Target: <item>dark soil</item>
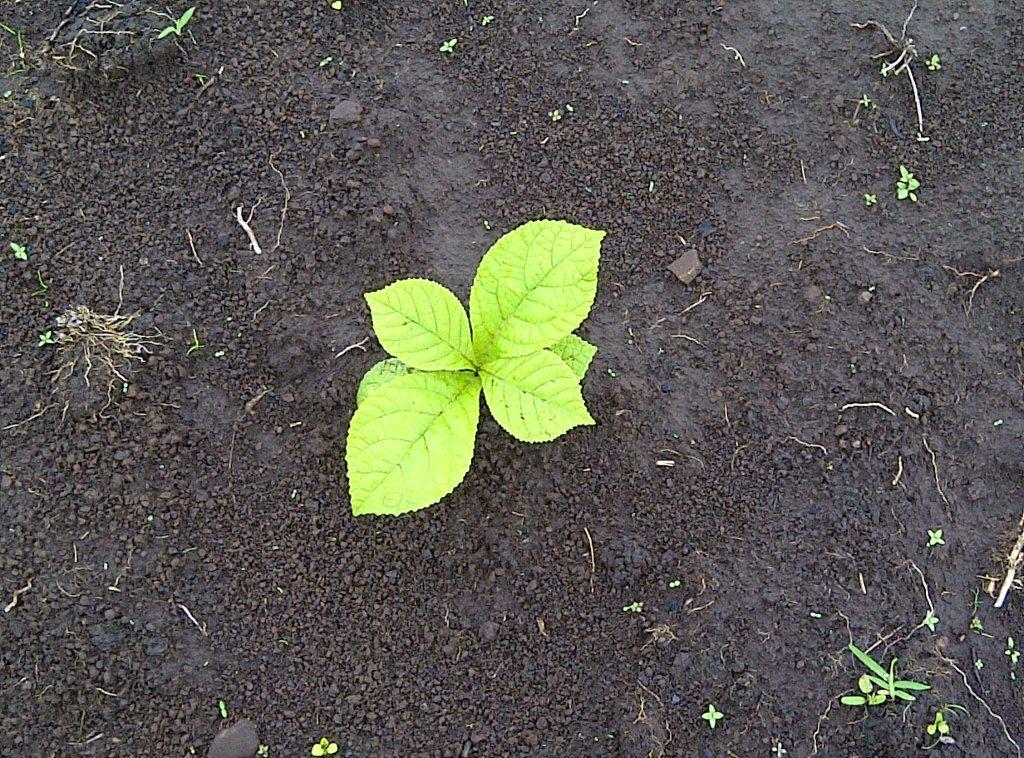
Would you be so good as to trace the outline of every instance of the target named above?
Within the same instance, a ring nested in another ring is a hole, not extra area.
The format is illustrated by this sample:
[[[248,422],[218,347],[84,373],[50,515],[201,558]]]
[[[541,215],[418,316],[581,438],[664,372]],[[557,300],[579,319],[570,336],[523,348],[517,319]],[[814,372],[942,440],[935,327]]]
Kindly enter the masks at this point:
[[[102,47],[111,64],[72,72],[44,53],[69,4],[24,0],[0,7],[0,20],[24,39],[0,31],[0,94],[0,297],[0,603],[18,602],[0,617],[0,753],[6,756],[202,756],[217,732],[242,718],[252,719],[271,756],[302,756],[324,735],[350,756],[766,756],[780,742],[791,756],[899,756],[917,753],[936,709],[953,702],[951,755],[1018,755],[1001,726],[967,691],[954,663],[1018,742],[1024,739],[1021,675],[1012,681],[1007,636],[1024,641],[1024,591],[1014,590],[1002,611],[991,606],[1024,501],[1021,239],[1024,228],[1024,3],[925,2],[909,24],[923,57],[939,52],[943,69],[916,68],[930,143],[915,142],[916,118],[907,80],[877,76],[881,34],[849,26],[873,16],[897,30],[910,7],[848,1],[725,3],[622,0],[465,3],[292,1],[202,3],[185,38],[154,55],[147,41]],[[598,424],[541,447],[515,443],[485,414],[469,479],[442,504],[397,520],[350,516],[342,447],[359,377],[380,356],[361,294],[404,275],[431,276],[465,296],[479,257],[502,231],[541,216],[607,229],[598,302],[582,333],[601,348],[584,391]],[[123,267],[123,313],[139,311],[138,330],[163,334],[162,345],[113,384],[102,369],[74,387],[50,383],[68,352],[36,343],[70,305],[113,314]],[[862,673],[845,649],[850,639],[933,687],[912,704],[863,712],[837,703]],[[688,287],[666,270],[689,243],[704,267]],[[894,184],[902,163],[922,180],[918,204],[896,201]],[[256,255],[234,217],[255,205]],[[700,716],[712,702],[726,715],[713,731]],[[940,623],[915,629],[929,609],[922,576]],[[926,530],[939,528],[946,544],[928,549]],[[13,258],[8,242],[26,245],[28,261]]]

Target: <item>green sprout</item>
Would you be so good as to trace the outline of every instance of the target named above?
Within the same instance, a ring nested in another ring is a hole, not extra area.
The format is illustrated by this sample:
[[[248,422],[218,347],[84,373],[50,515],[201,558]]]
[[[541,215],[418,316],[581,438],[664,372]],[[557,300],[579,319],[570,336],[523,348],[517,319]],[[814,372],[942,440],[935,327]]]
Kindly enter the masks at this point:
[[[267,758],[269,755],[269,745],[265,744],[259,744],[256,755],[260,758]]]
[[[709,704],[706,711],[701,716],[701,718],[707,721],[711,730],[715,729],[717,722],[724,719],[724,713],[718,710],[714,704]]]
[[[1007,648],[1003,653],[1009,657],[1011,667],[1015,667],[1019,662],[1021,655],[1020,650],[1015,647],[1015,639],[1011,636],[1007,638]]]
[[[486,15],[482,18],[481,25],[486,26],[493,22],[496,18],[492,15]]]
[[[940,619],[930,609],[921,623],[921,626],[927,627],[933,633]]]
[[[192,329],[192,339],[191,343],[186,352],[186,357],[198,351],[204,347],[204,346],[200,341],[197,334],[196,329]]]
[[[861,107],[868,108],[872,108],[876,107],[874,102],[872,100],[867,94],[863,94],[858,102]]]
[[[312,756],[318,757],[334,755],[338,752],[339,748],[337,744],[325,737],[311,746],[310,752]]]
[[[549,116],[553,122],[559,122],[562,118],[562,111],[559,109],[555,109],[549,112]]]
[[[161,40],[173,34],[178,37],[181,37],[186,27],[194,15],[196,9],[194,5],[188,9],[176,20],[172,17],[172,24],[161,30],[157,36],[156,40]]]
[[[450,494],[466,476],[472,462],[482,397],[497,424],[517,440],[534,443],[554,441],[573,428],[595,424],[583,397],[581,383],[598,349],[574,333],[590,312],[596,296],[601,242],[606,233],[562,221],[530,221],[500,237],[483,256],[470,289],[469,314],[454,293],[437,283],[423,278],[403,279],[365,295],[377,341],[390,356],[368,369],[355,393],[356,408],[348,430],[345,456],[353,515],[399,515],[431,506]]]
[[[222,719],[227,719],[229,714],[226,703],[223,699],[218,700],[218,710],[220,715]]]
[[[45,281],[41,271],[37,270],[37,279],[39,286],[37,290],[30,294],[33,296],[46,294],[45,293],[49,290],[50,286],[49,282]]]
[[[27,248],[23,245],[11,241],[10,248],[16,260],[26,261],[28,258]]]
[[[318,66],[322,68],[328,66],[333,60],[333,56],[327,56],[319,61]]]
[[[926,727],[926,733],[930,736],[938,735],[943,736],[948,735],[950,731],[950,727],[943,714],[942,710],[937,710],[934,715],[933,722]]]
[[[869,207],[875,205],[877,202],[877,196],[874,194],[864,193],[863,197],[864,199],[865,205]]]
[[[788,754],[788,750],[785,749],[781,741],[773,741],[772,754],[775,758],[781,758]]]
[[[926,543],[926,548],[930,548],[946,544],[943,538],[943,529],[940,528],[935,530],[927,529],[928,539]]]
[[[56,341],[53,335],[52,329],[39,334],[37,346],[42,347],[49,345],[55,344]]]
[[[681,580],[677,579],[675,579],[668,582],[668,587],[671,588],[677,588],[681,586]]]
[[[644,608],[644,603],[639,601],[635,601],[631,603],[622,607],[623,612],[632,613],[641,613]]]
[[[333,0],[330,6],[333,10],[337,11],[341,11],[343,7],[343,3],[342,0]]]
[[[844,696],[839,700],[843,705],[854,706],[871,706],[882,705],[888,701],[898,699],[912,702],[917,699],[910,692],[930,690],[930,686],[916,681],[896,679],[896,670],[897,658],[892,659],[887,671],[867,653],[850,642],[849,650],[870,673],[863,674],[858,680],[857,686],[861,694]]]
[[[899,165],[900,177],[897,181],[897,196],[899,200],[909,199],[913,202],[917,202],[917,196],[915,191],[921,186],[919,180],[903,165]]]
[[[931,71],[937,71],[941,69],[941,60],[939,54],[934,54],[926,60],[926,64],[927,68]]]
[[[455,46],[458,42],[458,38],[453,38],[446,41],[439,46],[439,52],[449,54],[453,53]]]

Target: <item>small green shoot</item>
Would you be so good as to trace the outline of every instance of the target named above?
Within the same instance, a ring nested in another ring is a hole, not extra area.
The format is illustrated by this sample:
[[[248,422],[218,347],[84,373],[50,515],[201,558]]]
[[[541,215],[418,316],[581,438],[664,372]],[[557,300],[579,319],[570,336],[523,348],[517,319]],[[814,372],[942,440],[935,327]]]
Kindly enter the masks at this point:
[[[706,711],[701,716],[701,718],[708,722],[709,727],[713,730],[718,722],[724,718],[724,713],[718,710],[714,704],[709,704]]]
[[[37,270],[37,279],[39,286],[37,290],[32,293],[31,292],[32,296],[41,295],[45,294],[49,289],[50,285],[48,282],[44,280],[42,272]]]
[[[191,343],[186,352],[186,356],[192,355],[192,354],[201,350],[204,346],[200,341],[197,334],[196,329],[192,329],[192,339]]]
[[[178,37],[181,37],[186,27],[194,15],[196,9],[194,5],[188,9],[177,19],[170,25],[161,30],[157,36],[156,40],[161,40],[173,34]]]
[[[1014,638],[1011,636],[1007,638],[1007,648],[1003,653],[1009,657],[1011,667],[1016,667],[1020,659],[1021,655],[1020,650],[1016,648]]]
[[[941,69],[941,60],[939,54],[934,54],[926,60],[926,64],[927,68],[931,71],[937,71]]]
[[[226,703],[223,699],[218,700],[218,709],[221,719],[227,719],[229,714]]]
[[[983,624],[980,618],[976,615],[971,618],[970,623],[970,630],[979,633],[979,634],[984,632]]]
[[[496,18],[492,15],[486,15],[482,18],[481,25],[486,26],[492,23]]]
[[[330,7],[335,11],[341,11],[343,7],[343,3],[342,0],[332,0]]]
[[[10,247],[16,260],[26,261],[28,258],[27,248],[23,245],[11,241]]]
[[[980,658],[975,660],[974,665],[976,669],[976,670],[980,671],[984,668],[985,664]]]
[[[42,347],[56,343],[52,330],[48,330],[38,335],[38,341],[37,346]]]
[[[327,56],[320,60],[318,64],[319,68],[323,68],[329,65],[333,62],[333,56]]]
[[[673,589],[677,588],[681,586],[681,580],[677,579],[673,579],[675,580],[671,580],[668,584],[668,587]]]
[[[206,85],[206,83],[209,78],[206,74],[197,71],[194,75],[198,82],[201,87]]]
[[[863,196],[866,207],[874,206],[877,202],[877,197],[875,194],[866,193],[865,192]]]
[[[941,546],[946,544],[943,538],[943,529],[940,528],[935,530],[927,529],[928,539],[926,543],[926,548],[932,548],[937,546]]]
[[[876,108],[875,104],[867,94],[863,94],[858,102],[861,107],[868,108]]]
[[[933,722],[926,727],[926,733],[930,736],[944,736],[949,734],[950,730],[950,726],[946,720],[942,710],[937,710],[934,715]]]
[[[439,51],[442,53],[449,54],[453,53],[455,46],[458,42],[458,38],[453,38],[446,41],[439,46]]]
[[[909,199],[913,202],[917,202],[917,197],[916,190],[921,186],[919,180],[903,165],[899,165],[900,177],[897,181],[897,199],[902,200]]]
[[[871,706],[882,705],[888,701],[898,699],[912,702],[917,699],[910,692],[930,690],[930,686],[916,681],[896,679],[896,670],[897,658],[892,659],[887,671],[868,654],[850,642],[849,650],[870,673],[863,674],[858,680],[858,688],[861,694],[844,696],[839,700],[843,705],[854,706]]]
[[[265,744],[259,744],[256,755],[260,758],[268,758],[269,754],[269,745]]]
[[[338,753],[339,748],[337,744],[325,737],[320,739],[320,741],[312,745],[310,750],[310,754],[318,758],[325,756],[329,756]]]
[[[940,619],[930,609],[921,623],[921,626],[927,627],[933,633]]]
[[[559,122],[562,118],[562,111],[559,109],[555,109],[549,112],[549,116],[553,122]]]
[[[641,613],[644,608],[644,603],[639,601],[635,601],[627,605],[622,608],[623,612],[632,613]]]

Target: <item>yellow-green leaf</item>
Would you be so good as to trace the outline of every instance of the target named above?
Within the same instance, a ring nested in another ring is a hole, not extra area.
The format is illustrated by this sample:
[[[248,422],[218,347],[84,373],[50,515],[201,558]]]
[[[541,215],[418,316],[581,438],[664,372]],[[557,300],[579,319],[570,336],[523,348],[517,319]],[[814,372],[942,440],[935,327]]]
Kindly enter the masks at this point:
[[[499,358],[526,355],[551,346],[575,330],[588,315],[596,295],[600,245],[605,233],[562,221],[531,221],[500,237],[483,257],[471,288],[470,305],[474,345],[480,364]]]
[[[475,362],[469,323],[465,310],[454,294],[440,284],[426,279],[404,279],[364,296],[371,310],[373,328],[382,347],[390,354],[411,367],[427,371],[472,369]]]
[[[524,356],[497,359],[482,366],[480,375],[487,404],[496,421],[515,438],[528,442],[543,442],[555,439],[573,427],[595,423],[586,408],[577,377],[566,363],[551,351],[543,350]]]
[[[398,377],[414,371],[396,358],[388,358],[374,364],[364,375],[357,389],[356,402],[357,406],[361,405],[368,395]]]
[[[567,363],[579,380],[583,379],[597,351],[595,346],[574,334],[570,334],[551,346],[550,350]]]
[[[479,414],[480,379],[472,372],[414,372],[395,378],[367,395],[353,416],[347,436],[346,460],[351,503],[354,514],[398,515],[432,505],[448,494],[462,481],[470,466]]]

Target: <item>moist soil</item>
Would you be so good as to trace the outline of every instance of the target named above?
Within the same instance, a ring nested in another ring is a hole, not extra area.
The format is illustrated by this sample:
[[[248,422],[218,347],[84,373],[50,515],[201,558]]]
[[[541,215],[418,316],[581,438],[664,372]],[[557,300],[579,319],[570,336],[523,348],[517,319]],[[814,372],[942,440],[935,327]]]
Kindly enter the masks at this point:
[[[908,756],[932,742],[924,728],[942,707],[953,730],[945,755],[1019,756],[1024,707],[1006,638],[1024,639],[1023,592],[992,608],[1024,502],[1021,237],[1024,232],[1024,3],[923,2],[909,23],[928,142],[921,142],[908,78],[878,76],[882,33],[850,26],[874,17],[898,33],[910,6],[845,0],[733,3],[602,0],[518,2],[250,2],[204,2],[180,39],[152,41],[166,20],[136,1],[88,35],[70,68],[53,52],[96,26],[97,3],[5,2],[1,31],[0,256],[0,728],[3,756],[203,756],[219,731],[248,718],[272,756],[303,756],[324,736],[348,756],[758,756]],[[583,390],[598,424],[537,447],[514,442],[484,413],[470,476],[441,504],[399,519],[351,516],[343,447],[359,376],[381,356],[361,294],[404,276],[431,276],[465,297],[479,258],[499,234],[533,218],[564,218],[605,231],[598,300],[581,333],[601,348]],[[69,306],[137,315],[131,329],[160,337],[152,352],[87,371],[80,346],[38,344]],[[863,673],[846,649],[851,640],[931,688],[915,701],[866,710],[839,705]],[[917,203],[895,199],[901,163],[921,179]],[[703,268],[687,285],[667,266],[695,250]],[[257,255],[235,217],[239,205],[262,249]],[[713,730],[701,716],[712,703],[725,715]],[[944,544],[926,548],[927,530],[942,529]],[[933,604],[935,631],[919,625]]]

